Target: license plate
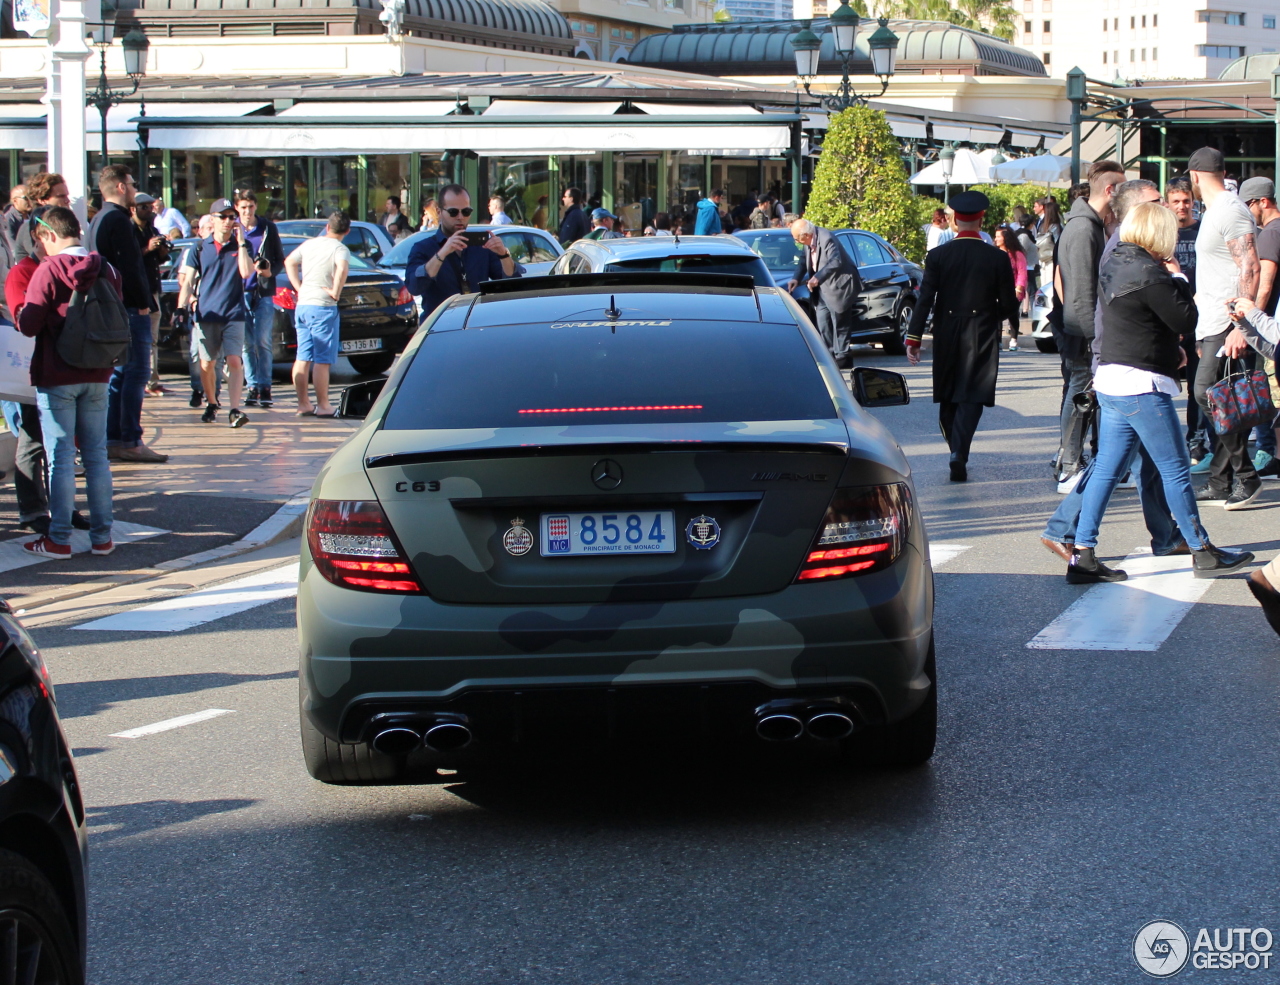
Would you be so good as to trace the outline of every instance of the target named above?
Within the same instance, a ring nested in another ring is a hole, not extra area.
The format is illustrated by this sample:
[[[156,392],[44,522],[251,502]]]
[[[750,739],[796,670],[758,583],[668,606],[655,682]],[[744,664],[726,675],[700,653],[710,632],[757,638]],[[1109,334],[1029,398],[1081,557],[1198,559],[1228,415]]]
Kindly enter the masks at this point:
[[[342,341],[340,344],[340,351],[344,353],[381,350],[383,341],[379,338],[370,338],[368,339],[359,339]]]
[[[571,556],[611,554],[675,553],[676,545],[673,511],[620,511],[616,513],[577,513],[541,514],[541,556]]]

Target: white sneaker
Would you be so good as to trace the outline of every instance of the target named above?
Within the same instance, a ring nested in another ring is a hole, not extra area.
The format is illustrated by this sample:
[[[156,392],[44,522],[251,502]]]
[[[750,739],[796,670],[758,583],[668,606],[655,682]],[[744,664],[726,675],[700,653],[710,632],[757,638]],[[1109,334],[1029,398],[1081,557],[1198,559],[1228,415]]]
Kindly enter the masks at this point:
[[[1072,473],[1060,480],[1057,486],[1057,491],[1059,495],[1068,495],[1073,491],[1080,481],[1083,475],[1083,468]]]
[[[1008,349],[1009,352],[1017,352],[1019,348],[1016,340],[1011,339]]]

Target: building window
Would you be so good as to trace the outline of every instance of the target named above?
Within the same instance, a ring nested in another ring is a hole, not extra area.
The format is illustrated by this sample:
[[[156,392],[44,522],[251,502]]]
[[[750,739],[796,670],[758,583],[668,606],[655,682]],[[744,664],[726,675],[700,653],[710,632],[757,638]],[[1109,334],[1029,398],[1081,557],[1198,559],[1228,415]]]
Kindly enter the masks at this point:
[[[634,39],[634,30],[625,30],[624,34],[624,38],[629,41]]]
[[[1158,60],[1158,49],[1154,47],[1151,50],[1151,57],[1153,62]]]
[[[621,38],[621,28],[611,28],[610,32],[610,36],[614,38]]]
[[[1152,27],[1158,27],[1158,14],[1152,14]]]
[[[1142,15],[1141,20],[1141,25],[1144,29],[1147,25],[1147,19],[1146,15]]]
[[[597,33],[597,25],[593,23],[586,23],[585,26],[585,30],[587,34],[594,35]]]
[[[1141,51],[1141,61],[1145,62],[1147,59],[1147,49],[1144,47]]]
[[[1113,51],[1113,64],[1120,65],[1120,50]]]
[[[1043,23],[1043,32],[1047,35],[1051,34],[1051,21],[1045,20]]]
[[[1102,62],[1105,66],[1108,62],[1108,52],[1104,51],[1102,54]]]
[[[1235,59],[1244,56],[1245,50],[1243,46],[1218,45],[1198,45],[1197,50],[1198,55],[1202,57]]]
[[[1043,64],[1047,67],[1051,64],[1051,52],[1044,52],[1042,56],[1042,60]]]
[[[1024,33],[1031,34],[1032,30],[1032,22],[1029,20],[1024,20]]]
[[[1264,29],[1276,29],[1276,16],[1264,16],[1262,25]]]
[[[1113,18],[1113,30],[1118,30],[1118,18]]]
[[[1043,0],[1042,5],[1042,13],[1048,13],[1052,11],[1052,4],[1051,0]]]
[[[1105,18],[1103,20],[1103,30],[1105,34],[1108,31],[1109,25],[1109,20]]]
[[[1136,49],[1130,49],[1129,58],[1129,62],[1131,63],[1135,62]]]
[[[1131,16],[1130,21],[1131,21],[1130,26],[1131,29],[1136,29],[1136,16]]]
[[[575,21],[570,21],[570,26],[572,31],[578,31],[582,30],[582,23],[579,21],[573,20]]]
[[[1234,26],[1246,26],[1246,15],[1242,12],[1227,12],[1206,10],[1198,12],[1198,21],[1205,23],[1219,23]]]
[[[1244,13],[1228,13],[1226,16],[1226,24],[1234,26],[1244,26],[1246,22],[1246,18]]]
[[[1024,12],[1029,13],[1033,12],[1034,7],[1033,0],[1024,0]]]

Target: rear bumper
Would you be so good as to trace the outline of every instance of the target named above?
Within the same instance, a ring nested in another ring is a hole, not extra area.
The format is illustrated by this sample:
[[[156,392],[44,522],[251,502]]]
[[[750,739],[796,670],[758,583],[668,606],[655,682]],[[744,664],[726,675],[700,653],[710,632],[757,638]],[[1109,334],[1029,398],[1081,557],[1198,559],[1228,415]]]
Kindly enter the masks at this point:
[[[298,604],[303,709],[320,731],[339,741],[358,741],[374,711],[431,712],[502,706],[508,731],[518,711],[509,699],[514,693],[537,694],[523,700],[527,707],[563,706],[566,715],[584,714],[573,694],[616,694],[624,704],[678,702],[740,692],[743,708],[786,695],[856,695],[872,720],[896,721],[918,708],[930,684],[923,673],[932,631],[932,574],[915,538],[895,565],[879,573],[826,584],[793,585],[772,595],[646,603],[519,607],[441,604],[426,596],[400,597],[344,590],[322,579],[304,554]]]

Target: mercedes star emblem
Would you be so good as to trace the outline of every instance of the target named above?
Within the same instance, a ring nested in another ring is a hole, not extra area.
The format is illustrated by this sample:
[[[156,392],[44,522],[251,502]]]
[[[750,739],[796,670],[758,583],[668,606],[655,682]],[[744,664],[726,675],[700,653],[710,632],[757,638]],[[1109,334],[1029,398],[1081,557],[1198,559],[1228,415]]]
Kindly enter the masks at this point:
[[[354,297],[353,303],[357,305],[362,305],[366,303],[365,297],[358,295]]]
[[[591,477],[594,484],[602,490],[614,490],[623,482],[623,470],[617,462],[604,458],[593,465],[591,471]]]

